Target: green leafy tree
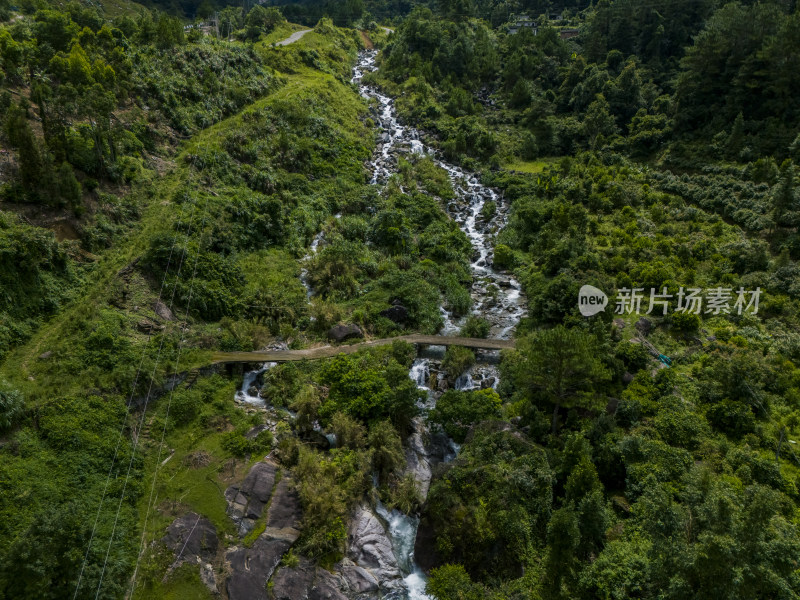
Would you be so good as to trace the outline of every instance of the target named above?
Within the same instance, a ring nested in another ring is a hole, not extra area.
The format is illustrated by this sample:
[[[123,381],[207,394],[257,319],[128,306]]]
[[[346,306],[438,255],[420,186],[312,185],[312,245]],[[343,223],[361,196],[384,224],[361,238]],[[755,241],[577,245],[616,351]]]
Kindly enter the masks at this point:
[[[378,474],[381,482],[387,482],[405,463],[401,440],[396,430],[389,421],[380,421],[370,427],[367,442],[368,446],[372,451],[372,466]]]
[[[534,394],[541,394],[553,405],[552,428],[553,435],[557,432],[559,409],[563,406],[588,408],[595,405],[593,398],[598,395],[597,386],[610,378],[610,374],[600,359],[600,349],[593,335],[576,328],[570,329],[560,325],[551,329],[543,330],[519,340],[517,347],[521,359],[514,366],[516,384]]]

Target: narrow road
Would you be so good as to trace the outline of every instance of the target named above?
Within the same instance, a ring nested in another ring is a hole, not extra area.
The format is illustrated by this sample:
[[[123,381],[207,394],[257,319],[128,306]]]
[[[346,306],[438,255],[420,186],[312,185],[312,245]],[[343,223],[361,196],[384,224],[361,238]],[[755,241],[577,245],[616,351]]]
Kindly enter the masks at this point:
[[[294,33],[287,38],[275,43],[276,45],[281,46],[285,46],[294,43],[300,39],[306,34],[312,31],[312,29],[304,29],[306,30],[301,30]]]
[[[366,348],[390,344],[396,340],[400,340],[415,344],[446,346],[453,345],[477,349],[499,350],[506,349],[512,349],[516,346],[514,340],[508,340],[473,338],[447,336],[407,335],[390,338],[386,338],[342,346],[326,346],[315,348],[296,350],[262,351],[254,352],[217,352],[212,355],[212,364],[244,362],[252,363],[265,362],[281,362],[320,359],[335,356],[341,353],[350,354]]]

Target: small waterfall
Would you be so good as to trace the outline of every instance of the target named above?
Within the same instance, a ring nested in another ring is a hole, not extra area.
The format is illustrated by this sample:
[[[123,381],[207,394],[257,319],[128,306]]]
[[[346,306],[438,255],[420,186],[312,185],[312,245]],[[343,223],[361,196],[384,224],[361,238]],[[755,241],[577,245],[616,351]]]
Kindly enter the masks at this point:
[[[413,363],[409,373],[410,378],[414,381],[419,389],[429,390],[428,384],[430,373],[430,364],[429,359],[416,359]]]
[[[430,600],[429,596],[425,594],[426,579],[425,575],[413,559],[414,548],[419,520],[415,517],[408,516],[395,509],[389,511],[379,500],[376,506],[376,512],[388,524],[388,531],[400,569],[406,575],[403,580],[406,588],[402,593],[391,593],[387,596],[387,600]]]
[[[324,237],[324,234],[321,230],[313,239],[310,245],[308,254],[303,257],[302,262],[303,264],[307,264],[313,257],[316,253],[318,248]],[[310,304],[313,290],[308,279],[308,271],[307,267],[302,267],[300,274],[300,279],[306,290],[307,300]]]
[[[458,391],[469,391],[475,389],[475,385],[473,381],[471,373],[468,371],[459,376],[456,380],[454,384],[454,389]]]
[[[244,373],[243,382],[241,388],[237,391],[235,399],[240,402],[260,406],[265,406],[264,400],[260,397],[258,388],[255,390],[255,394],[252,393],[258,379],[263,373],[277,365],[275,362],[266,362],[259,369]]]

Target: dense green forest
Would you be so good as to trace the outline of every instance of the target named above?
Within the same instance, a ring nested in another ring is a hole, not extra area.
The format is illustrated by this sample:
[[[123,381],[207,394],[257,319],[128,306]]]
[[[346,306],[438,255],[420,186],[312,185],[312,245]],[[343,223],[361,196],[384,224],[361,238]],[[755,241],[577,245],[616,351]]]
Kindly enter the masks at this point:
[[[397,598],[443,600],[601,598],[800,598],[800,193],[796,190],[800,155],[800,13],[795,2],[455,0],[266,1],[0,2],[0,598]],[[525,312],[513,329],[514,348],[495,355],[451,345],[442,355],[393,338],[410,333],[492,337],[517,281]],[[389,338],[391,342],[324,359],[266,365],[214,362],[217,353],[309,349]],[[730,291],[728,309],[679,310],[679,298],[692,289]],[[587,318],[577,303],[582,286],[593,285],[610,296],[606,310]],[[614,292],[643,290],[642,311],[617,310]],[[760,303],[737,312],[737,291],[759,289]],[[383,155],[402,126],[408,150]],[[652,289],[670,299],[646,314]],[[484,258],[475,246],[475,226],[492,251]],[[390,97],[400,123],[385,116]],[[521,14],[537,27],[513,26]]]

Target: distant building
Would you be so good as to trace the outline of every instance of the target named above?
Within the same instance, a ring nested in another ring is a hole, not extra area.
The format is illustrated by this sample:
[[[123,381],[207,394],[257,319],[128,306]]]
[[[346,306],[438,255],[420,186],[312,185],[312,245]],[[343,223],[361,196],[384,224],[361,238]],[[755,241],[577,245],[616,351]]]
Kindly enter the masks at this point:
[[[508,33],[512,35],[517,33],[524,28],[530,29],[535,36],[538,32],[538,27],[535,21],[527,15],[518,15],[509,26]]]
[[[567,39],[575,37],[579,35],[579,30],[574,28],[566,28],[560,30],[559,34],[561,39]]]

